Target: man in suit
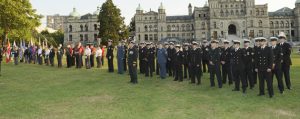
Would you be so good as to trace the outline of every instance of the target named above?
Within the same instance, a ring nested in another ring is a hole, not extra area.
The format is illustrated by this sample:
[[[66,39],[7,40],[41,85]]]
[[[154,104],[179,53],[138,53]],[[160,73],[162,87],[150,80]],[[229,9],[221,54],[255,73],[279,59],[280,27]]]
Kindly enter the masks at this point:
[[[176,51],[174,47],[174,43],[172,42],[170,42],[170,46],[167,50],[168,54],[168,66],[167,64],[168,73],[170,77],[173,76],[174,78],[175,74],[174,63],[174,58]]]
[[[183,52],[185,57],[184,58],[184,79],[185,79],[189,78],[187,77],[191,78],[190,74],[189,76],[187,75],[191,73],[190,72],[189,67],[189,52],[190,54],[189,44],[188,43],[184,43],[183,47],[184,46]]]
[[[274,96],[273,87],[272,73],[273,59],[273,52],[271,48],[267,46],[267,43],[266,38],[260,37],[260,46],[259,51],[260,49],[258,56],[256,60],[257,61],[255,67],[256,67],[255,71],[258,72],[259,82],[259,92],[258,96],[262,96],[265,95],[265,82],[266,80],[269,96],[271,98]]]
[[[290,66],[292,65],[291,56],[292,48],[290,44],[286,42],[286,36],[284,32],[280,32],[280,34],[278,35],[280,43],[278,45],[282,52],[283,58],[282,65],[282,69],[285,80],[285,81],[287,88],[287,89],[291,90],[290,72]]]
[[[256,38],[254,39],[254,43],[255,41],[253,49],[254,55],[253,54],[254,63],[255,65],[257,61],[256,60],[260,51],[260,39]],[[257,84],[258,74],[255,70],[255,67],[253,67],[253,79],[254,85]]]
[[[281,94],[283,94],[284,88],[283,82],[282,77],[283,79],[282,69],[282,65],[281,63],[283,58],[283,54],[281,50],[282,49],[277,46],[278,38],[276,37],[272,37],[270,38],[272,51],[273,51],[274,61],[272,69],[272,80],[274,79],[274,75],[275,75],[278,83],[278,88]]]
[[[53,67],[54,65],[55,51],[54,47],[53,46],[52,44],[50,47],[50,49],[49,58],[51,66]]]

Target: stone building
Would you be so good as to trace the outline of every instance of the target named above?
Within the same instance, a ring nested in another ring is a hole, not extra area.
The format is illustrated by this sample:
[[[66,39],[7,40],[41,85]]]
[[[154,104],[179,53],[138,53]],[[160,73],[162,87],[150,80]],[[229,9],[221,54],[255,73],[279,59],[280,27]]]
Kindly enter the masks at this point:
[[[144,12],[141,6],[139,5],[134,16],[135,24],[135,36],[138,41],[157,41],[169,39],[176,39],[185,42],[195,40],[201,41],[202,40],[221,39],[238,40],[246,38],[252,39],[256,37],[269,37],[278,35],[282,31],[286,33],[289,40],[298,41],[300,36],[300,0],[295,3],[296,7],[292,9],[285,7],[273,12],[268,12],[268,4],[258,5],[255,4],[255,0],[210,0],[202,7],[193,7],[189,3],[188,10],[189,15],[173,16],[166,16],[166,10],[161,2],[157,12],[155,11]]]

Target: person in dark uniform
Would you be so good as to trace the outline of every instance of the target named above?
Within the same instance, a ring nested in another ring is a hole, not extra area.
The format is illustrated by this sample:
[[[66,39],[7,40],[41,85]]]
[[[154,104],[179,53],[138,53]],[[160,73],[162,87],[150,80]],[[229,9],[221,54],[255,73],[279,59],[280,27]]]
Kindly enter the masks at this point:
[[[245,54],[244,63],[245,63],[244,76],[246,80],[247,84],[248,87],[249,85],[251,90],[252,89],[254,88],[253,71],[254,60],[253,58],[254,52],[253,48],[250,47],[250,40],[246,39],[245,38],[244,43]]]
[[[64,49],[62,48],[62,44],[59,44],[59,46],[57,50],[59,51],[57,51],[57,55],[58,67],[61,68],[62,66],[62,58],[64,53]]]
[[[267,86],[270,99],[271,98],[274,96],[273,87],[272,75],[273,57],[273,52],[271,48],[267,46],[267,43],[265,38],[261,37],[260,40],[260,50],[258,56],[256,60],[257,60],[256,65],[255,65],[256,67],[255,71],[258,72],[259,82],[259,92],[258,96],[266,95],[265,94],[265,81],[267,82]]]
[[[66,52],[66,56],[67,68],[70,68],[72,65],[71,66],[72,62],[72,49],[70,45],[67,45]]]
[[[202,70],[203,68],[203,73],[207,73],[206,72],[208,68],[209,64],[208,56],[209,58],[208,54],[208,50],[209,52],[210,48],[208,44],[207,40],[204,40],[202,44],[203,44],[202,47],[203,54],[202,59],[202,63],[203,67]]]
[[[255,41],[253,49],[254,55],[253,54],[254,63],[255,65],[257,61],[256,60],[260,51],[260,39],[256,38],[254,39],[254,43]],[[255,66],[253,69],[253,79],[254,85],[257,84],[258,76],[258,74],[255,70]]]
[[[92,45],[90,45],[91,54],[90,57],[90,66],[93,67],[94,67],[95,63],[95,58],[96,48]]]
[[[222,50],[221,58],[222,70],[222,75],[223,79],[222,82],[224,84],[226,84],[227,80],[228,77],[229,84],[230,86],[233,82],[232,78],[231,65],[231,49],[229,43],[231,43],[227,40],[225,40],[223,41],[224,47]]]
[[[51,44],[50,49],[49,58],[50,64],[53,68],[54,65],[55,51],[55,50]]]
[[[128,66],[130,77],[131,78],[130,83],[136,84],[138,83],[137,74],[137,62],[138,54],[138,50],[135,45],[135,42],[133,41],[131,41],[128,47],[129,47],[128,52]]]
[[[156,69],[159,69],[160,73],[159,74],[161,79],[165,79],[166,77],[166,72],[167,74],[166,69],[167,69],[166,66],[168,56],[167,51],[165,48],[163,48],[162,44],[159,44],[157,50],[157,62],[159,66],[160,67]]]
[[[150,45],[152,52],[153,50],[153,59],[151,60],[152,64],[152,72],[155,73],[155,68],[156,70],[155,66],[155,62],[156,56],[155,58],[156,54],[156,48],[153,42],[151,42],[151,47]]]
[[[143,42],[141,42],[139,46],[139,63],[140,73],[143,74],[145,73],[145,67],[144,69],[145,65],[144,61],[145,55],[145,43]]]
[[[177,81],[182,82],[183,80],[183,67],[184,59],[184,55],[182,51],[180,51],[180,47],[181,48],[179,44],[178,43],[175,47],[175,51],[176,51],[173,57],[174,68],[173,70],[175,74],[174,82],[175,81]]]
[[[174,60],[176,51],[174,47],[174,43],[172,42],[170,42],[170,46],[167,51],[168,51],[168,59],[169,63],[168,67],[167,67],[169,72],[168,73],[170,77],[173,76],[174,78],[176,71],[175,73]]]
[[[123,40],[122,44],[124,48],[124,54],[123,63],[125,73],[127,70],[127,59],[128,49],[128,45],[127,47],[126,42],[127,41]]]
[[[82,67],[81,63],[82,63],[80,56],[81,58],[81,50],[80,52],[81,48],[81,43],[79,42],[75,48],[74,50],[74,54],[76,61],[76,68],[80,68]]]
[[[290,72],[290,66],[292,65],[291,56],[292,48],[290,44],[286,42],[286,36],[284,32],[280,32],[280,34],[278,35],[280,42],[278,45],[279,47],[282,51],[283,56],[282,67],[282,71],[284,76],[287,89],[291,90]]]
[[[106,56],[108,63],[108,71],[110,72],[114,72],[114,67],[113,63],[114,53],[113,55],[114,47],[112,45],[112,40],[108,40],[107,52]]]
[[[145,51],[146,56],[145,54],[145,61],[144,59],[145,63],[145,76],[148,77],[149,77],[149,73],[151,78],[152,76],[153,78],[153,71],[154,57],[155,57],[154,54],[155,56],[153,49],[151,47],[151,43],[147,43],[146,46],[147,44]]]
[[[197,79],[197,85],[200,85],[201,83],[201,78],[203,71],[202,73],[202,68],[201,64],[202,60],[202,52],[201,48],[198,48],[198,43],[194,41],[193,43],[192,41],[192,48],[189,52],[188,60],[188,64],[190,68],[189,73],[190,71],[191,77],[191,82],[192,84],[196,83],[196,77]]]
[[[273,51],[274,61],[272,69],[272,80],[274,79],[274,75],[275,75],[277,80],[278,86],[278,88],[281,94],[283,94],[284,90],[284,87],[282,77],[283,79],[282,68],[281,63],[283,58],[283,54],[281,50],[282,49],[277,46],[278,38],[276,37],[272,37],[270,38],[272,51]]]
[[[188,74],[189,74],[191,73],[187,73],[190,72],[189,67],[189,52],[190,54],[189,44],[188,43],[184,43],[183,45],[184,49],[183,48],[184,58],[184,79],[187,79],[188,78]],[[189,79],[190,78],[192,77],[189,75]]]
[[[123,45],[120,41],[117,47],[117,57],[118,71],[119,74],[123,74],[124,72],[124,63],[123,65],[124,61],[124,59],[123,61],[125,54],[124,56],[125,50]]]
[[[154,46],[156,51],[155,56],[156,54],[156,75],[160,75],[159,71],[160,73],[160,67],[158,61],[158,56],[157,58],[158,53],[158,49],[159,45],[163,45],[161,43],[160,44],[156,44],[156,46]]]
[[[238,40],[234,40],[234,50],[232,52],[232,63],[233,67],[232,68],[232,72],[235,83],[235,89],[234,87],[233,91],[240,91],[240,83],[242,83],[242,84],[243,93],[246,93],[247,83],[247,81],[244,76],[245,64],[244,65],[245,57],[245,50],[240,48],[240,41]]]
[[[17,65],[18,65],[19,55],[19,51],[17,46],[14,46],[12,51],[11,52],[12,56],[13,54],[14,64]]]
[[[214,87],[215,86],[215,82],[214,81],[215,75],[216,75],[218,83],[219,88],[222,88],[222,83],[220,67],[221,61],[220,63],[221,53],[220,47],[219,49],[218,46],[219,41],[215,40],[214,40],[212,41],[211,42],[211,47],[208,53],[209,67],[210,77],[211,87]]]

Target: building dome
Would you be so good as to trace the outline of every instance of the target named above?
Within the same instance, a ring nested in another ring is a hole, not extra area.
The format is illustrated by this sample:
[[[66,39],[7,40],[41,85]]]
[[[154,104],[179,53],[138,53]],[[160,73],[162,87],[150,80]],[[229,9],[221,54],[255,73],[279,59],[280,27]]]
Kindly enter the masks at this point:
[[[142,11],[141,5],[139,4],[136,10],[138,11]]]
[[[76,10],[76,8],[73,8],[73,10],[69,15],[69,16],[74,17],[80,17],[80,15]]]
[[[159,9],[164,9],[163,3],[161,3],[159,7]]]
[[[98,5],[97,10],[92,14],[94,15],[98,15],[100,12],[100,7]]]
[[[300,0],[296,0],[295,4],[296,2],[296,4],[300,4]]]

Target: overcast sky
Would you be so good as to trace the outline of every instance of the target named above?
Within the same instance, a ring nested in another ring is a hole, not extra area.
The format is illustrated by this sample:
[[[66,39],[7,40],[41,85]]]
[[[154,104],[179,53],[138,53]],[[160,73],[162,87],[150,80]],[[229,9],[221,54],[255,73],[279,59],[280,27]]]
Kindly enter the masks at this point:
[[[187,15],[188,13],[188,4],[191,3],[193,7],[194,6],[201,7],[204,5],[207,0],[113,0],[116,5],[121,9],[122,16],[125,17],[125,21],[128,25],[130,21],[133,16],[134,16],[136,8],[140,3],[145,12],[146,11],[150,11],[150,9],[156,12],[158,8],[161,2],[162,2],[166,10],[167,15]],[[88,13],[92,13],[97,10],[97,6],[101,6],[101,4],[106,0],[31,0],[34,9],[37,9],[38,13],[44,15],[44,16],[57,14],[64,15],[68,15],[72,10],[75,7],[80,14],[83,15]],[[256,0],[256,4],[268,4],[269,8],[269,11],[275,11],[283,7],[295,8],[295,1],[297,0]],[[42,24],[45,25],[46,23],[45,17],[42,21]]]

